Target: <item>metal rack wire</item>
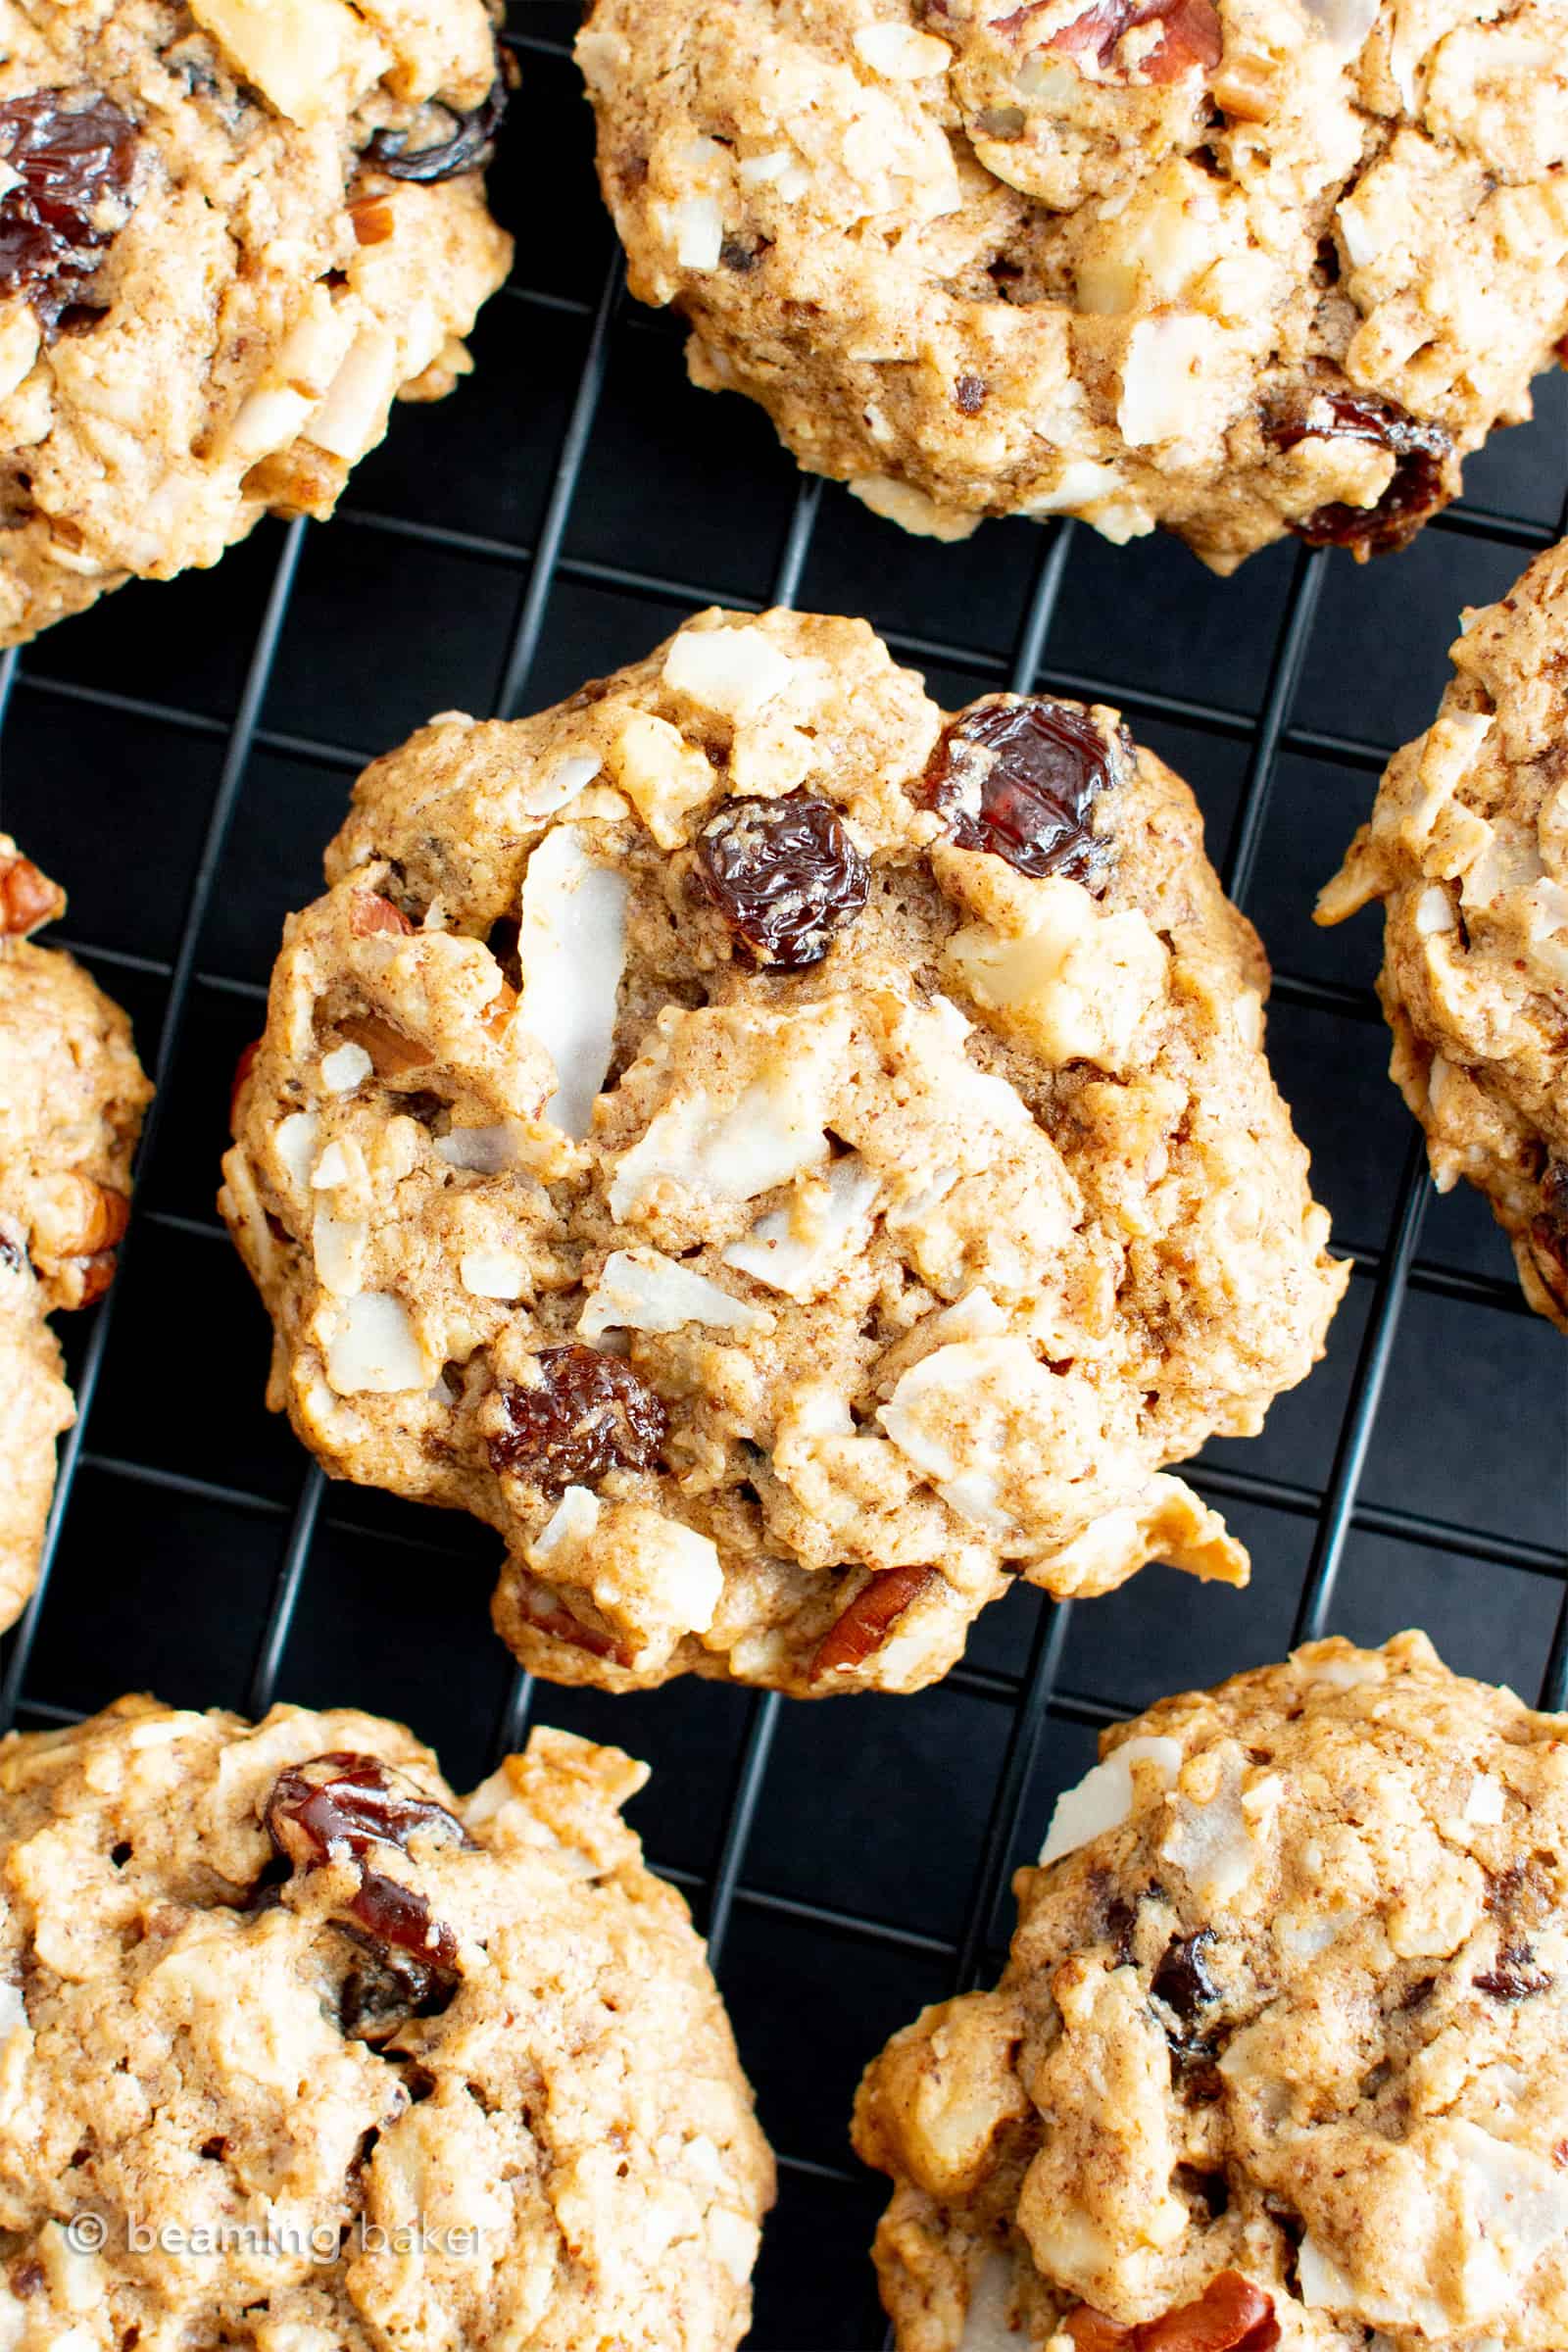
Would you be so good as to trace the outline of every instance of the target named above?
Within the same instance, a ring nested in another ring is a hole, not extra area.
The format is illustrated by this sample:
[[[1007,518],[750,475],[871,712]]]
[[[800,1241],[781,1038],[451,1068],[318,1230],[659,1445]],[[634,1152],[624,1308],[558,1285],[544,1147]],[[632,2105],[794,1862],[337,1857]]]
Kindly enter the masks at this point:
[[[940,1931],[772,1886],[757,1861],[757,1825],[774,1783],[786,1707],[772,1694],[744,1701],[707,1868],[670,1870],[686,1887],[726,1989],[733,1934],[743,1915],[917,1960],[928,1992],[978,1982],[1005,1926],[1001,1907],[1053,1726],[1091,1730],[1124,1712],[1124,1704],[1066,1680],[1070,1610],[1042,1603],[1026,1636],[1023,1666],[965,1662],[944,1689],[1005,1713],[989,1802],[958,1924]],[[1547,1543],[1367,1498],[1362,1483],[1404,1305],[1413,1293],[1526,1316],[1510,1280],[1420,1254],[1429,1189],[1419,1138],[1413,1136],[1377,1243],[1352,1250],[1367,1312],[1327,1477],[1320,1485],[1273,1476],[1227,1456],[1193,1473],[1204,1492],[1310,1525],[1311,1546],[1296,1601],[1295,1636],[1305,1639],[1330,1624],[1349,1539],[1357,1533],[1548,1579],[1562,1590],[1540,1695],[1551,1707],[1568,1700],[1568,1537]],[[27,657],[0,662],[0,755],[19,695],[159,726],[220,752],[172,957],[69,940],[115,982],[139,976],[163,995],[152,1066],[160,1091],[147,1124],[139,1168],[144,1200],[166,1145],[166,1123],[202,991],[260,1004],[261,983],[203,968],[201,953],[233,826],[260,756],[280,755],[346,783],[362,753],[323,737],[266,725],[310,533],[299,522],[276,534],[269,579],[231,712],[139,698]],[[493,699],[500,714],[522,709],[565,581],[677,612],[711,600],[736,605],[796,602],[827,501],[841,496],[802,477],[774,560],[768,600],[570,552],[568,544],[616,335],[628,331],[618,261],[590,297],[529,286],[525,253],[521,281],[501,298],[587,332],[539,525],[527,545],[355,505],[333,529],[376,533],[402,549],[439,547],[504,569],[517,596]],[[262,1520],[276,1536],[271,1596],[254,1636],[244,1704],[260,1713],[286,1685],[289,1650],[327,1518],[325,1481],[303,1465],[292,1499],[95,1446],[113,1336],[138,1254],[159,1230],[195,1249],[221,1239],[215,1221],[157,1204],[133,1219],[119,1283],[95,1314],[74,1376],[79,1418],[64,1444],[38,1592],[9,1642],[0,1688],[0,1724],[69,1720],[75,1713],[35,1670],[60,1550],[79,1509],[82,1473],[154,1492],[171,1517],[195,1504]],[[1288,756],[1374,778],[1391,746],[1307,726],[1293,717],[1314,628],[1344,559],[1298,553],[1257,710],[1247,713],[1201,697],[1113,689],[1131,717],[1174,721],[1215,745],[1246,746],[1245,773],[1221,863],[1229,892],[1245,904],[1264,857],[1276,778]],[[813,2324],[811,2299],[763,2283],[756,2342],[781,2350],[876,2340],[862,2246],[866,2194],[845,2158],[783,2147],[786,2207],[795,2188],[856,2200],[837,2269],[826,2262]],[[1044,528],[1009,652],[886,628],[900,656],[994,684],[1108,694],[1103,682],[1052,663],[1052,637],[1075,542],[1073,524]],[[1275,1000],[1359,1026],[1379,1018],[1368,993],[1334,980],[1289,971],[1276,975]],[[1459,506],[1430,527],[1529,553],[1568,528]],[[491,1751],[503,1753],[524,1737],[536,1692],[518,1673],[497,1707]],[[525,64],[562,60],[566,42],[549,27],[511,35]],[[765,2047],[773,2025],[742,2001],[736,2016],[747,2059]],[[92,1664],[99,1703],[119,1688],[114,1659]],[[446,1521],[416,1541],[440,1556]],[[513,137],[529,136],[526,92]],[[813,2203],[803,2245],[824,2208]]]

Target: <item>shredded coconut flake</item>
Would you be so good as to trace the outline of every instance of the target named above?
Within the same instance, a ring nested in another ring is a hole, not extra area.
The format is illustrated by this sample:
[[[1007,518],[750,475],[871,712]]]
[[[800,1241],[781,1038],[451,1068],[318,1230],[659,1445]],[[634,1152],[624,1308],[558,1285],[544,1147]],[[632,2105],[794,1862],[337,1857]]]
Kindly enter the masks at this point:
[[[459,1263],[460,1278],[465,1289],[472,1296],[514,1301],[523,1295],[527,1287],[525,1263],[516,1253],[499,1248],[483,1248],[464,1252]]]
[[[1127,1821],[1134,1811],[1133,1764],[1143,1761],[1156,1771],[1165,1788],[1175,1785],[1184,1756],[1180,1744],[1170,1738],[1142,1736],[1129,1740],[1057,1797],[1039,1859],[1042,1867],[1053,1863]]]
[[[435,1138],[434,1148],[438,1156],[453,1167],[470,1172],[496,1174],[514,1168],[518,1163],[517,1138],[510,1126],[503,1123],[481,1127],[454,1127],[446,1136]]]
[[[518,952],[524,981],[518,1012],[525,1028],[546,1048],[555,1065],[559,1088],[546,1105],[546,1117],[575,1140],[586,1136],[612,1055],[619,986],[626,956],[625,928],[628,887],[623,875],[595,859],[584,829],[563,824],[545,836],[531,855],[523,883]]]
[[[345,1300],[336,1311],[335,1327],[326,1351],[327,1379],[337,1395],[381,1394],[427,1389],[429,1374],[405,1307],[395,1296],[371,1292]]]
[[[870,1209],[878,1191],[878,1180],[854,1153],[830,1164],[820,1187],[809,1184],[787,1204],[761,1217],[749,1234],[722,1250],[723,1261],[784,1295],[803,1300],[819,1295],[843,1257],[851,1236]]]
[[[1302,0],[1302,4],[1317,32],[1329,45],[1337,56],[1347,59],[1357,55],[1377,20],[1381,0]]]
[[[371,1074],[373,1062],[365,1048],[356,1043],[344,1043],[323,1055],[320,1065],[320,1076],[324,1087],[332,1094],[350,1093]]]
[[[646,1250],[612,1253],[577,1324],[580,1335],[591,1343],[612,1328],[666,1333],[694,1323],[746,1334],[761,1321],[759,1311],[700,1274],[657,1251]]]
[[[575,797],[601,772],[602,762],[597,754],[583,753],[566,755],[552,764],[538,780],[522,789],[517,796],[517,805],[524,815],[538,817],[552,814]]]
[[[924,79],[946,71],[954,59],[950,45],[934,35],[924,34],[913,27],[890,22],[880,22],[861,26],[853,35],[854,48],[870,71],[894,79]]]
[[[662,674],[666,685],[710,710],[735,720],[747,719],[776,698],[788,684],[796,667],[760,627],[746,624],[683,630],[673,639]]]
[[[319,1120],[316,1113],[303,1111],[290,1114],[281,1121],[274,1132],[273,1143],[279,1160],[296,1185],[303,1191],[310,1191],[316,1159]]]

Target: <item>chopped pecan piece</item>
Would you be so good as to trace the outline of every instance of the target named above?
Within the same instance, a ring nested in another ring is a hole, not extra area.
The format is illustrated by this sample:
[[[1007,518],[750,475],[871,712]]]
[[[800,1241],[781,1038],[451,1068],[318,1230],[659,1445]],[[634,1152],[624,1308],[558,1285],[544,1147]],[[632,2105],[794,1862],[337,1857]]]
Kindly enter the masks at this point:
[[[1211,2280],[1198,2299],[1148,2322],[1125,2328],[1084,2304],[1067,2317],[1065,2328],[1079,2352],[1272,2352],[1281,2337],[1271,2296],[1236,2272],[1226,2271]]]
[[[858,1667],[882,1646],[894,1625],[939,1574],[933,1565],[918,1564],[896,1567],[873,1575],[851,1601],[819,1642],[808,1667],[808,1679],[815,1681],[830,1673]]]
[[[362,938],[381,933],[409,935],[416,929],[412,920],[381,894],[366,890],[353,892],[350,918],[350,929],[353,936]]]
[[[20,855],[0,855],[0,937],[24,937],[45,924],[58,919],[66,906],[65,894],[28,858]]]

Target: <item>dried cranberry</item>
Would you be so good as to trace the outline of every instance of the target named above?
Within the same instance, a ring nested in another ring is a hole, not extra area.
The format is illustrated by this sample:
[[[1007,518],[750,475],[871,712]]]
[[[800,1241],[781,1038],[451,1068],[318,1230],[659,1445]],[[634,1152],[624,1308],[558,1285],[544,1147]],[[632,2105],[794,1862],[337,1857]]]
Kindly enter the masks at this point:
[[[1444,464],[1451,450],[1451,438],[1443,426],[1418,420],[1394,402],[1345,389],[1307,390],[1272,407],[1263,419],[1263,437],[1283,453],[1309,439],[1354,439],[1389,451],[1396,459],[1395,473],[1381,498],[1370,509],[1330,502],[1289,527],[1309,546],[1346,545],[1367,554],[1396,551],[1409,542],[1429,514],[1447,502]]]
[[[1187,1936],[1171,1936],[1152,1980],[1152,1992],[1173,2012],[1185,2028],[1195,2025],[1201,2011],[1210,2006],[1219,1998],[1218,1989],[1208,1972],[1204,1954],[1215,1939],[1213,1930],[1204,1929]]]
[[[960,848],[993,853],[1032,878],[1062,875],[1102,891],[1111,854],[1109,845],[1096,836],[1091,821],[1096,803],[1116,779],[1110,751],[1085,710],[1042,697],[995,698],[973,705],[948,727],[916,791],[917,798],[949,818],[950,837]]]
[[[298,1872],[347,1858],[362,1865],[358,1889],[348,1900],[342,1928],[373,1957],[378,1990],[344,1995],[345,2016],[351,2009],[366,2039],[365,2023],[427,2002],[454,1984],[458,1945],[450,1928],[434,1919],[421,1893],[370,1866],[369,1857],[382,1845],[407,1851],[416,1837],[466,1847],[471,1843],[458,1819],[378,1759],[351,1751],[331,1751],[282,1773],[276,1781],[264,1808],[264,1822],[279,1859]]]
[[[134,123],[117,105],[91,92],[45,91],[0,102],[0,157],[19,177],[0,199],[0,296],[27,295],[47,331],[52,332],[98,267],[114,233],[99,218],[105,203],[128,194],[138,138]]]
[[[1474,1986],[1495,2000],[1512,2003],[1549,1990],[1553,1982],[1552,1974],[1538,1964],[1532,1945],[1524,1940],[1506,1944],[1500,1949],[1495,1967],[1473,1978]]]
[[[506,1433],[489,1440],[492,1464],[548,1490],[594,1483],[613,1468],[641,1472],[653,1468],[668,1432],[668,1412],[657,1393],[623,1360],[574,1342],[542,1349],[531,1360],[539,1379],[530,1387],[504,1383],[499,1394],[510,1425]]]
[[[824,958],[840,924],[863,908],[870,884],[866,862],[831,803],[802,789],[776,799],[744,797],[730,800],[707,825],[697,844],[698,869],[703,883],[730,926],[760,962],[787,970],[803,969]]]
[[[1093,53],[1100,70],[1107,70],[1125,33],[1147,24],[1159,24],[1162,36],[1155,47],[1138,60],[1138,70],[1155,84],[1170,84],[1194,67],[1209,72],[1220,62],[1224,38],[1213,0],[1095,0],[1095,4],[1046,41],[1045,48],[1069,54]],[[1035,13],[1026,7],[1002,23],[1009,24]]]
[[[382,129],[373,133],[363,153],[366,164],[397,179],[426,184],[442,181],[483,166],[507,109],[509,95],[504,75],[499,74],[482,105],[466,113],[445,108],[457,127],[446,140],[408,152],[408,130]]]

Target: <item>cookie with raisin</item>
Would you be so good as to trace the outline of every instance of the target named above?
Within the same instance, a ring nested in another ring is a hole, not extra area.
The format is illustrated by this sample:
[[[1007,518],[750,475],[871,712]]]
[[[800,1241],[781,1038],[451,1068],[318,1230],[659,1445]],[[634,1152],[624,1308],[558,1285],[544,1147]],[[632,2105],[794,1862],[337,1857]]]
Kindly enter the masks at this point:
[[[1399,547],[1459,489],[1461,461],[1496,426],[1530,415],[1530,386],[1568,326],[1568,94],[1553,0],[597,0],[576,46],[597,119],[600,177],[641,300],[684,314],[694,382],[757,399],[803,467],[845,481],[869,508],[913,531],[958,539],[986,516],[1078,514],[1116,543],[1164,526],[1222,573],[1282,534],[1367,554]]]
[[[127,1017],[67,953],[34,944],[31,933],[64,913],[65,894],[0,833],[0,1424],[5,1434],[6,1470],[0,1482],[0,1630],[14,1621],[31,1592],[55,1484],[55,1441],[75,1417],[49,1313],[90,1304],[108,1289],[129,1211],[130,1162],[151,1090],[137,1060]]]
[[[1273,1396],[1307,1373],[1347,1280],[1263,1053],[1264,956],[1208,866],[1192,795],[1105,708],[997,694],[948,717],[861,620],[707,612],[643,660],[525,721],[478,723],[448,713],[366,772],[326,862],[328,892],[288,923],[262,1040],[243,1075],[221,1206],[276,1327],[270,1397],[332,1473],[473,1512],[505,1539],[496,1621],[520,1657],[546,1674],[628,1689],[690,1671],[807,1693],[918,1687],[947,1670],[979,1610],[1020,1573],[1057,1595],[1108,1591],[1152,1557],[1239,1583],[1246,1555],[1194,1492],[1164,1471],[1217,1432],[1253,1432]]]
[[[1528,1302],[1568,1333],[1568,789],[1562,755],[1568,712],[1560,651],[1568,614],[1568,543],[1542,554],[1500,603],[1465,612],[1463,632],[1449,651],[1454,672],[1432,727],[1397,753],[1382,776],[1372,813],[1318,902],[1317,920],[1330,925],[1378,901],[1384,912],[1384,957],[1378,987],[1394,1041],[1390,1072],[1425,1130],[1432,1175],[1443,1192],[1463,1178],[1483,1191],[1509,1241]]]
[[[899,2352],[1354,2352],[1488,2344],[1544,2352],[1568,2331],[1568,1721],[1446,1670],[1418,1632],[1368,1652],[1332,1639],[1208,1691],[1166,1700],[1102,1736],[1102,1762],[1057,1799],[1038,1866],[1020,1871],[1011,1953],[997,1987],[936,2005],[893,2038],[861,2082],[854,2126],[859,2154],[895,2181],[875,2251]]]
[[[402,1727],[356,1711],[276,1707],[259,1724],[127,1698],[73,1728],[0,1742],[0,2021],[8,2082],[0,2129],[7,2237],[0,2295],[15,2352],[49,2352],[60,2344],[218,2343],[263,2352],[386,2352],[389,2345],[632,2346],[655,2352],[732,2352],[749,2324],[749,2279],[774,2178],[722,2006],[681,1896],[650,1872],[619,1811],[648,1774],[621,1751],[544,1728],[467,1797],[453,1792],[429,1751]]]
[[[463,338],[506,271],[512,248],[485,209],[482,172],[506,91],[486,0],[101,0],[89,7],[10,9],[0,72],[0,646],[18,643],[131,577],[163,578],[213,563],[267,513],[328,515],[355,462],[383,436],[394,398],[436,399],[468,368]]]

